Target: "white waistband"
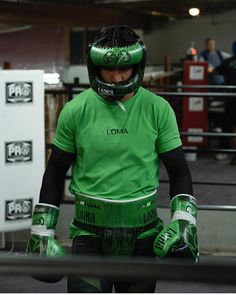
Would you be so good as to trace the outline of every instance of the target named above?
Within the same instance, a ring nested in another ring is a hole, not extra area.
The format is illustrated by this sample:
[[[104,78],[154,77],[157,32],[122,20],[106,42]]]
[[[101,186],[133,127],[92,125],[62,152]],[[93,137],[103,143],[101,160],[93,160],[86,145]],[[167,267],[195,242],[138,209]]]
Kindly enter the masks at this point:
[[[149,194],[139,197],[130,199],[128,200],[117,200],[109,199],[102,197],[88,195],[80,192],[76,192],[76,194],[89,198],[102,201],[107,202],[120,203],[135,202],[135,201],[144,199],[149,197],[155,194],[156,194],[157,190],[155,190]]]

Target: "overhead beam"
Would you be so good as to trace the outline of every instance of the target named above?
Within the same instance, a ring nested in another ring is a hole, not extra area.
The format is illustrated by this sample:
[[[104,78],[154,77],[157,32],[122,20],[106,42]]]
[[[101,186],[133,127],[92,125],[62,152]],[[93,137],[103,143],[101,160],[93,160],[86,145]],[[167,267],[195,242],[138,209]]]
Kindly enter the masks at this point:
[[[96,0],[95,3],[106,4],[113,4],[115,3],[122,4],[126,3],[124,4],[137,3],[141,2],[145,3],[150,2],[150,0]]]
[[[36,24],[55,25],[74,26],[89,27],[102,26],[112,24],[126,24],[134,28],[146,28],[148,18],[144,15],[135,12],[129,11],[128,17],[124,7],[119,9],[106,8],[99,6],[82,6],[70,4],[61,4],[23,3],[17,2],[13,3],[0,1],[0,23],[9,24],[31,25]]]
[[[125,5],[130,8],[130,10],[140,11],[147,12],[154,11],[158,11],[159,15],[156,16],[165,16],[165,14],[170,15],[180,16],[184,16],[188,10],[192,5],[197,6],[200,10],[206,14],[211,14],[215,12],[218,12],[227,10],[236,9],[236,0],[177,0],[179,1],[173,0],[164,0],[166,1],[160,0],[95,0],[95,3],[99,3],[105,7],[116,7],[117,9]]]

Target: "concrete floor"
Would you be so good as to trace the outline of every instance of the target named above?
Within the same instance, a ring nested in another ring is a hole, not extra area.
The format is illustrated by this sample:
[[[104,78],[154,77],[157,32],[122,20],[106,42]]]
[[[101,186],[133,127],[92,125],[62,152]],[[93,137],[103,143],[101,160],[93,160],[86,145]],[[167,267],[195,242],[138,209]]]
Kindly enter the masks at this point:
[[[193,182],[215,182],[236,183],[236,165],[230,165],[230,158],[225,160],[219,161],[214,158],[214,154],[208,156],[199,154],[198,153],[197,160],[192,162],[188,161],[188,165],[191,172]],[[236,186],[231,186],[203,185],[197,184],[193,186],[194,192],[194,196],[196,197],[198,205],[236,205]],[[161,183],[158,192],[159,203],[160,207],[169,205],[169,184]],[[160,177],[161,180],[169,180],[165,169],[161,164]]]

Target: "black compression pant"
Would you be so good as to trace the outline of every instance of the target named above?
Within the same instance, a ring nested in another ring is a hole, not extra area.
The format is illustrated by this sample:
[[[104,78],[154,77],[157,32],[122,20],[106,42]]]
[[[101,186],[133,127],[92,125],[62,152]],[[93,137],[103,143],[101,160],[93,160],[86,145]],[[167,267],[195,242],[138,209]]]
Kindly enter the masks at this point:
[[[155,293],[156,280],[150,279],[136,279],[130,278],[122,279],[116,278],[118,279],[102,278],[104,279],[73,276],[68,277],[68,293],[108,293],[112,292],[113,285],[117,293]],[[88,236],[77,236],[73,241],[72,250],[72,254],[75,255],[103,256],[104,255],[102,250],[101,241],[99,238]],[[153,243],[156,236],[153,236],[145,239],[137,240],[134,247],[133,256],[154,256],[153,249]]]

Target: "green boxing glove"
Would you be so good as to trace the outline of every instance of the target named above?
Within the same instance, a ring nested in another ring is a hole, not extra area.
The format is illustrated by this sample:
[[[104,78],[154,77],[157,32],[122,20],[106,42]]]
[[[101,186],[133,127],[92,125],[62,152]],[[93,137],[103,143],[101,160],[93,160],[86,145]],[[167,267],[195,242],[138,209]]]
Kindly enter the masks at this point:
[[[175,196],[171,201],[171,213],[172,219],[171,223],[158,234],[154,242],[154,254],[160,257],[168,256],[189,257],[193,258],[197,263],[199,255],[196,222],[197,209],[195,197],[185,194],[181,194]]]
[[[65,256],[65,251],[63,247],[56,241],[55,237],[55,230],[59,213],[58,207],[48,204],[39,203],[35,206],[33,214],[32,219],[31,235],[26,249],[27,253],[32,254],[37,254],[41,256],[56,257]],[[50,282],[56,282],[62,279],[63,275],[34,275],[35,278],[41,281]]]

